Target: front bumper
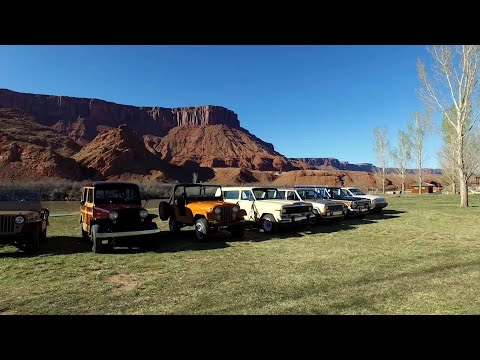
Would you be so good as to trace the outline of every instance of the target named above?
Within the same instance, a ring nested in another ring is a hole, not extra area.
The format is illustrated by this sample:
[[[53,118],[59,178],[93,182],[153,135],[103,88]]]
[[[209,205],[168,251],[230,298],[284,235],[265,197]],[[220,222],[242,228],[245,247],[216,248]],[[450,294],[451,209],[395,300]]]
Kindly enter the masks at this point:
[[[221,228],[226,228],[232,226],[240,226],[240,225],[244,226],[245,224],[245,220],[241,220],[233,221],[228,223],[215,220],[208,220],[208,224],[211,226],[217,226]]]
[[[161,229],[152,229],[150,230],[139,230],[135,231],[113,232],[106,232],[98,233],[96,234],[97,238],[101,239],[104,238],[115,238],[124,237],[135,236],[150,235],[158,233],[160,233]]]
[[[351,214],[354,215],[360,215],[365,214],[369,212],[370,208],[366,207],[365,208],[361,208],[349,209]]]
[[[326,214],[322,213],[320,213],[322,218],[327,219],[332,219],[339,218],[344,216],[344,212],[342,211],[335,211],[331,212],[327,212]]]
[[[385,208],[388,204],[387,202],[383,203],[376,203],[374,207],[371,209],[381,209]]]
[[[277,221],[279,223],[289,223],[302,221],[306,221],[309,217],[313,217],[315,216],[314,213],[310,213],[308,214],[302,214],[282,215],[279,220],[278,218]]]

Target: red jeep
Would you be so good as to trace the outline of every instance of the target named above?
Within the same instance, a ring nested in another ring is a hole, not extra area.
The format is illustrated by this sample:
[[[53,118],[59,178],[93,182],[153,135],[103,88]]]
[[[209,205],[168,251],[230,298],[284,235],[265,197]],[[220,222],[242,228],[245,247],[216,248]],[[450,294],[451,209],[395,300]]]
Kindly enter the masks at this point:
[[[85,185],[82,189],[80,213],[81,211],[80,221],[83,239],[91,239],[93,245],[91,250],[95,253],[100,253],[105,245],[114,246],[136,246],[132,237],[142,236],[139,246],[146,247],[154,247],[160,231],[153,220],[158,216],[150,213],[142,206],[139,188],[137,184],[121,182],[94,182]]]

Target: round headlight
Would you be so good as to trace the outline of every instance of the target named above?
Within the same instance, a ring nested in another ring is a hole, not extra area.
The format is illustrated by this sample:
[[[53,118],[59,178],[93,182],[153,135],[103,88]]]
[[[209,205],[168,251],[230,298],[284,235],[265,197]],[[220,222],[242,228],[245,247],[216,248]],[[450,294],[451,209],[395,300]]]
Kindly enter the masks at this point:
[[[17,216],[14,221],[15,221],[16,224],[19,225],[23,224],[25,222],[25,218],[22,216]]]
[[[218,207],[216,208],[215,208],[214,212],[216,215],[220,215],[221,211],[222,210]]]
[[[239,211],[239,207],[235,206],[232,208],[233,213],[234,212],[235,213]]]
[[[148,215],[148,211],[145,209],[141,209],[139,213],[139,216],[143,219],[145,219]]]
[[[118,212],[114,211],[110,211],[112,212],[109,212],[109,219],[113,221],[117,219],[119,215]]]

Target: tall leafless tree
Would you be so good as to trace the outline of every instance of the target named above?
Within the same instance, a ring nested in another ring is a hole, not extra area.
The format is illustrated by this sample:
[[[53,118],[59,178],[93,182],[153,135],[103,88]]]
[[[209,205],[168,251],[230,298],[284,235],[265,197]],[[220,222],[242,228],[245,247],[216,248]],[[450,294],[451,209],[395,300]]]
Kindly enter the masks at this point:
[[[405,192],[405,177],[407,166],[412,159],[411,152],[412,144],[409,137],[407,133],[399,129],[398,136],[398,145],[390,151],[391,157],[397,171],[400,175],[401,179],[401,193],[404,194]]]
[[[419,194],[421,194],[422,188],[422,184],[423,166],[425,158],[424,150],[425,140],[428,134],[431,124],[431,113],[427,111],[428,112],[423,113],[415,112],[413,115],[413,121],[408,124],[408,136],[410,140],[412,148],[413,157],[416,163],[419,190]]]
[[[479,116],[479,77],[480,47],[476,45],[444,46],[432,46],[429,50],[433,58],[433,63],[431,70],[433,77],[429,76],[426,65],[419,60],[417,64],[418,75],[422,84],[420,91],[420,97],[427,106],[440,112],[442,116],[446,118],[454,131],[455,137],[453,144],[456,158],[455,165],[460,187],[460,207],[468,207],[468,171],[466,161],[466,138]]]
[[[389,145],[388,135],[388,131],[386,128],[376,127],[374,130],[374,135],[375,141],[374,150],[376,154],[378,166],[380,167],[380,174],[382,186],[382,193],[385,194],[385,172],[388,165]]]

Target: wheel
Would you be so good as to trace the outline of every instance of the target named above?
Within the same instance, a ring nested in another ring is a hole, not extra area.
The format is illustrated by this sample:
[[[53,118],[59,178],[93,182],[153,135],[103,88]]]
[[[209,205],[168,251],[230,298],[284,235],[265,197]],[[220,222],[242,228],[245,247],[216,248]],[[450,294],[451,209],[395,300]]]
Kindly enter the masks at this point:
[[[243,238],[245,233],[245,227],[243,226],[238,226],[230,229],[230,230],[232,237],[233,238],[237,239],[238,238]]]
[[[265,233],[269,234],[273,233],[277,231],[278,224],[276,223],[275,218],[270,214],[266,214],[262,219],[262,229],[263,229]]]
[[[207,237],[208,231],[208,223],[206,219],[202,218],[201,218],[197,220],[195,224],[195,234],[197,239],[201,241],[205,239]]]
[[[165,201],[161,201],[159,204],[159,216],[162,221],[167,221],[170,215],[170,207],[169,203]]]
[[[37,224],[32,227],[32,231],[29,239],[27,239],[24,249],[25,253],[33,253],[38,252],[38,251],[40,247],[41,229],[39,225]]]
[[[170,231],[174,233],[178,233],[180,230],[182,226],[182,223],[177,221],[176,221],[175,217],[171,216],[169,220],[169,227]]]
[[[320,222],[320,216],[316,214],[315,214],[312,216],[308,217],[307,224],[310,225],[315,225]]]
[[[91,240],[93,244],[92,247],[92,252],[95,253],[101,253],[102,251],[102,244],[101,239],[99,239],[97,238],[97,234],[99,229],[99,225],[93,225],[91,228]]]

